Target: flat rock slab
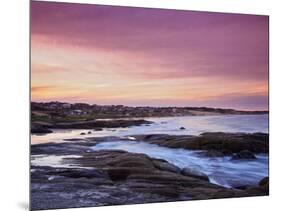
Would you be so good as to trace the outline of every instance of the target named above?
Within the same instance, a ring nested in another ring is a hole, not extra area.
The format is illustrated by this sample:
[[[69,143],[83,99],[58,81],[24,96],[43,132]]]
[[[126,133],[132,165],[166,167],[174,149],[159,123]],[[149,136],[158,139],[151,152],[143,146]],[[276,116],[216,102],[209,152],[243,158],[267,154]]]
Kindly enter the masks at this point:
[[[250,134],[246,133],[204,133],[198,136],[180,135],[181,136],[173,135],[160,134],[144,135],[134,136],[136,139],[136,141],[142,141],[154,144],[161,146],[173,148],[180,148],[192,150],[203,150],[210,152],[205,155],[216,155],[229,155],[234,153],[238,153],[246,150],[253,153],[268,153],[269,149],[269,138],[268,134],[262,133],[254,133]]]

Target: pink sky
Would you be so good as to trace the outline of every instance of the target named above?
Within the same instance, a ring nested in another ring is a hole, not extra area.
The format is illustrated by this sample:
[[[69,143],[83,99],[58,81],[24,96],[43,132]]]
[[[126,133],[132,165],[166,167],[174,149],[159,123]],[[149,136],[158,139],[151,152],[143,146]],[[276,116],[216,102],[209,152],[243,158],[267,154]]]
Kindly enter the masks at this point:
[[[184,11],[104,6],[99,5],[41,2],[32,1],[31,16],[31,93],[33,101],[50,101],[83,102],[99,104],[122,104],[136,106],[202,106],[243,109],[248,110],[268,110],[268,16],[261,16]]]

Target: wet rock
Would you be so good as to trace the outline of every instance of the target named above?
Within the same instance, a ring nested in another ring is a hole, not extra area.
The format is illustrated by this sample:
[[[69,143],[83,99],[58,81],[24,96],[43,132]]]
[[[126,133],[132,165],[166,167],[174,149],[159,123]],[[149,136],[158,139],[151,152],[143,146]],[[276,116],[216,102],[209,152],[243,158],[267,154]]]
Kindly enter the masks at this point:
[[[98,131],[101,128],[116,128],[123,127],[138,126],[146,124],[152,124],[153,122],[145,120],[139,119],[130,119],[128,120],[116,119],[114,120],[99,120],[83,121],[79,122],[63,123],[57,123],[49,126],[49,128],[64,129],[97,129],[98,127]]]
[[[72,138],[68,139],[63,139],[64,141],[68,141],[72,142],[72,141],[76,142],[83,141],[83,139],[79,138]]]
[[[102,131],[104,129],[100,128],[94,128],[94,131]]]
[[[82,139],[80,139],[72,142],[56,143],[47,143],[41,144],[31,145],[31,155],[77,155],[83,154],[85,151],[89,149],[89,145],[90,147],[93,143],[89,141],[90,142],[82,142],[82,141]],[[81,143],[80,141],[79,140],[81,140]]]
[[[238,184],[233,186],[234,189],[245,190],[251,187],[250,185],[244,185],[246,184],[240,185]]]
[[[201,172],[200,172],[197,170],[190,168],[186,167],[182,169],[181,174],[184,174],[182,175],[187,176],[197,178],[202,180],[209,181],[209,179],[207,175]]]
[[[168,161],[153,160],[153,163],[155,167],[159,169],[164,171],[168,171],[178,173],[180,173],[181,169],[178,167],[174,165],[167,162]]]
[[[90,132],[89,130],[87,134],[92,134],[91,130]]]
[[[269,185],[267,182],[267,184],[260,186],[250,187],[245,190],[241,192],[240,191],[239,197],[241,196],[245,197],[246,196],[264,196],[269,194]]]
[[[226,155],[222,152],[217,150],[210,150],[204,153],[204,155],[208,157],[222,157]]]
[[[264,177],[261,181],[260,179],[259,186],[269,186],[269,177]]]
[[[31,127],[31,133],[34,134],[43,134],[52,133],[53,131],[41,125],[32,124]]]
[[[131,173],[131,169],[127,168],[111,168],[107,170],[107,172],[111,180],[114,181],[126,180],[127,178]]]
[[[80,135],[86,135],[86,133],[82,132],[81,131]]]
[[[244,133],[204,133],[199,136],[177,135],[154,134],[141,136],[136,136],[137,140],[155,144],[166,147],[175,148],[182,148],[192,150],[202,150],[209,151],[213,150],[221,152],[226,155],[230,155],[234,153],[238,153],[243,150],[247,150],[256,153],[268,153],[269,147],[268,134],[260,133],[254,133],[250,134]]]
[[[91,169],[67,169],[59,173],[60,176],[63,176],[73,178],[79,178],[83,177],[88,178],[109,178],[107,173],[101,170]]]
[[[251,152],[248,150],[244,150],[240,151],[241,152],[234,154],[236,155],[233,155],[231,159],[233,160],[248,159],[256,159],[255,155]]]
[[[184,127],[180,127],[180,130],[185,130],[187,128]]]

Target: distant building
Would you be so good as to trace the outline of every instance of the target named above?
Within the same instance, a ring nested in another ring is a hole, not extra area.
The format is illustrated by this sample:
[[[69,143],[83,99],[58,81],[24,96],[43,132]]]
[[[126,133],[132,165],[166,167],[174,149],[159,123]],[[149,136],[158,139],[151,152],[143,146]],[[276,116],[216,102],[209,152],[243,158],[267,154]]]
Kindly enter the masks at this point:
[[[78,116],[82,115],[86,115],[88,112],[80,110],[81,109],[77,109],[70,111],[70,115],[74,115]]]
[[[69,113],[72,115],[81,115],[82,114],[82,110],[76,109],[77,110],[73,110]]]
[[[57,104],[51,104],[50,106],[49,104],[49,109],[56,109],[57,108]]]
[[[71,104],[67,103],[63,103],[65,104],[62,104],[62,108],[66,109],[71,108]]]

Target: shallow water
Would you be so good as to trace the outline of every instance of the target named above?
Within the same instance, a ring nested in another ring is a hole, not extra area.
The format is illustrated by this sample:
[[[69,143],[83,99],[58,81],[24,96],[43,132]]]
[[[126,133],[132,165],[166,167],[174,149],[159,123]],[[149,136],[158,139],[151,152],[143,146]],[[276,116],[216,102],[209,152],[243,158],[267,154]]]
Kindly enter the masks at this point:
[[[31,135],[31,144],[53,142],[61,142],[63,139],[72,138],[101,137],[106,136],[115,136],[122,137],[130,135],[143,134],[159,134],[182,135],[198,135],[204,132],[246,132],[250,133],[257,132],[261,132],[268,133],[268,115],[220,115],[218,116],[195,116],[173,117],[149,118],[144,118],[147,120],[153,121],[154,123],[150,125],[134,126],[127,128],[108,128],[101,131],[88,130],[53,130],[54,132],[49,134],[43,135]],[[92,134],[80,135],[81,132],[88,133],[88,131],[91,131]],[[180,127],[185,127],[185,130],[180,130]]]
[[[257,185],[260,180],[266,176],[268,176],[268,156],[260,154],[258,155],[256,160],[247,160],[231,161],[229,157],[224,157],[212,158],[202,157],[198,152],[182,149],[175,149],[163,147],[152,144],[140,142],[132,141],[118,141],[100,143],[91,148],[94,150],[103,150],[114,149],[123,150],[134,153],[142,153],[146,154],[151,157],[155,158],[164,159],[169,162],[181,168],[187,167],[195,169],[208,175],[212,183],[227,187],[234,187],[244,185]]]
[[[60,156],[56,155],[32,155],[31,158],[31,165],[34,166],[50,166],[56,168],[78,168],[81,166],[77,165],[73,165],[65,161],[64,159],[71,158],[79,158],[82,156],[72,155],[64,155]],[[82,166],[81,168],[83,168]]]

